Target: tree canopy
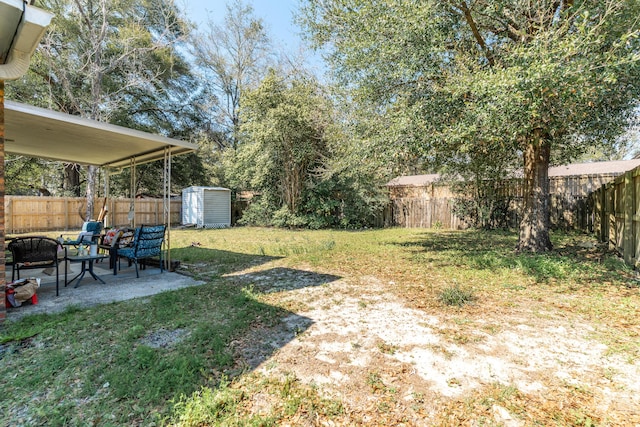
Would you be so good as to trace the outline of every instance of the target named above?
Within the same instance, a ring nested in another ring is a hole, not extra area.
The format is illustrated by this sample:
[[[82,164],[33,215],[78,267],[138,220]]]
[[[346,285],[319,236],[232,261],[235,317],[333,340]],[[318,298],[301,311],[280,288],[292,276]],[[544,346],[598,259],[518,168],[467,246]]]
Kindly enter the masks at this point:
[[[193,37],[192,50],[209,97],[208,109],[212,118],[210,136],[220,149],[238,147],[239,136],[241,99],[245,91],[256,88],[267,72],[271,52],[270,41],[262,20],[254,15],[252,7],[241,0],[234,0],[227,5],[222,26],[210,21],[205,29]]]
[[[203,113],[197,109],[198,86],[181,49],[191,29],[172,0],[153,1],[139,0],[125,2],[114,0],[81,1],[77,0],[43,0],[40,6],[55,13],[55,17],[34,57],[30,70],[23,79],[12,83],[6,93],[9,98],[83,117],[174,137],[188,139],[193,128],[198,126]],[[81,179],[85,179],[88,213],[92,210],[96,173],[95,168],[90,167],[83,171],[76,165],[65,165],[65,193],[79,196]],[[147,191],[157,193],[161,180],[149,179]],[[201,168],[193,156],[188,169],[196,174]],[[126,189],[129,185],[128,178],[122,180]],[[114,188],[114,194],[121,194],[120,188]],[[145,166],[146,171],[155,166]]]
[[[371,225],[372,211],[379,207],[376,197],[380,189],[363,183],[371,177],[366,172],[366,165],[347,163],[345,159],[353,153],[345,142],[340,126],[336,125],[335,107],[317,80],[303,73],[292,72],[287,74],[271,69],[258,88],[247,92],[243,98],[241,111],[243,118],[240,128],[241,143],[237,150],[229,150],[224,154],[231,187],[252,191],[256,199],[243,215],[242,222],[249,224],[320,228],[327,227],[348,227]]]
[[[373,104],[390,125],[378,138],[385,143],[406,144],[429,164],[463,170],[471,163],[488,163],[495,170],[519,168],[524,172],[524,208],[520,231],[519,249],[541,251],[552,247],[549,237],[548,172],[549,164],[569,161],[589,147],[600,144],[609,145],[627,127],[640,95],[639,1],[556,1],[500,0],[496,1],[428,0],[421,1],[355,0],[305,0],[302,20],[316,46],[329,48],[329,58],[342,85],[350,88],[357,102]]]

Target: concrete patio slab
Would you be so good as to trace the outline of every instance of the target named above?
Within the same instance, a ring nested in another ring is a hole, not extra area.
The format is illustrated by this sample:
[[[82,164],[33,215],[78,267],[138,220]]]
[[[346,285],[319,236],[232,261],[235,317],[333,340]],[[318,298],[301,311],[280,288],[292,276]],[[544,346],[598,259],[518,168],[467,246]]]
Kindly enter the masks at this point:
[[[26,301],[21,307],[8,307],[6,321],[15,321],[32,314],[51,313],[61,312],[70,307],[74,306],[83,308],[92,306],[154,295],[162,292],[200,285],[206,283],[178,273],[165,271],[161,273],[159,268],[149,267],[140,271],[140,277],[136,278],[134,266],[128,267],[123,262],[122,269],[114,276],[113,271],[108,269],[108,261],[96,263],[93,270],[106,284],[102,284],[87,273],[75,289],[76,280],[64,287],[64,264],[60,264],[59,296],[56,296],[56,288],[55,273],[51,275],[44,274],[43,270],[26,270],[21,272],[21,278],[27,278],[32,277],[41,278],[41,285],[37,292],[38,303],[34,305]],[[71,266],[73,273],[69,273],[69,280],[80,271],[80,264],[74,263]],[[11,266],[8,264],[6,274],[7,283],[11,281]]]

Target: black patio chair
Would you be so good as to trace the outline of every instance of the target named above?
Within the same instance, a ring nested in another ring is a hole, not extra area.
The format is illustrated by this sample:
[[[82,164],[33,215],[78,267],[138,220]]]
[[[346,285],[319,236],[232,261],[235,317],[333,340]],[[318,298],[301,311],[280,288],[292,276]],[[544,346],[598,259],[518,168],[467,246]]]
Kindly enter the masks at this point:
[[[31,236],[27,237],[21,237],[15,238],[9,242],[8,247],[12,254],[13,261],[12,268],[12,281],[20,278],[20,271],[28,269],[42,269],[55,266],[56,274],[56,296],[59,296],[58,257],[58,250],[59,242],[51,238],[39,236]]]

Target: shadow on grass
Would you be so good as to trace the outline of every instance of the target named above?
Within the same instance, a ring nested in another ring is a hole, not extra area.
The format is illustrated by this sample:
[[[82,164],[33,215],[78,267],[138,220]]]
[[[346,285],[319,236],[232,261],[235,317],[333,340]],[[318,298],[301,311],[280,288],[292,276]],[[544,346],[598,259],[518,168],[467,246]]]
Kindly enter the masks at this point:
[[[257,292],[268,293],[294,290],[308,287],[314,287],[323,285],[340,279],[340,276],[318,273],[310,271],[280,267],[276,267],[270,269],[238,275],[229,275],[228,277],[241,283],[252,286]]]
[[[425,233],[421,238],[399,244],[412,254],[412,258],[418,262],[427,262],[439,268],[458,267],[470,269],[497,271],[501,269],[519,271],[532,277],[539,282],[545,282],[551,279],[566,279],[598,281],[602,282],[624,278],[629,269],[622,263],[615,253],[607,249],[606,245],[595,244],[591,238],[586,235],[557,233],[553,234],[554,250],[543,253],[521,253],[516,251],[517,234],[513,232],[497,231],[473,231],[455,232],[446,231]]]
[[[200,273],[212,277],[228,274],[254,266],[260,265],[283,257],[249,254],[213,249],[198,247],[186,247],[171,250],[171,257],[175,260],[180,260],[182,268],[187,270],[192,273],[196,274]]]
[[[160,419],[169,415],[173,402],[204,387],[214,387],[225,378],[232,378],[255,368],[313,324],[312,320],[288,310],[262,302],[256,288],[262,288],[257,276],[241,275],[233,279],[217,278],[206,284],[161,293],[151,297],[103,305],[92,309],[72,308],[59,314],[28,316],[19,321],[7,323],[2,332],[0,375],[7,379],[14,374],[15,366],[20,366],[20,376],[23,380],[10,382],[2,394],[12,402],[0,398],[8,412],[4,414],[10,425],[18,425],[21,417],[28,416],[34,424],[63,425],[99,424],[107,408],[113,425],[134,425],[139,420]],[[270,277],[302,277],[298,285],[288,284],[291,289],[318,285],[336,277],[289,269],[271,269]],[[47,394],[36,400],[31,398],[45,383],[49,385]],[[73,396],[73,405],[60,406],[61,396]],[[264,261],[266,257],[245,257],[242,261],[255,264],[257,258]],[[248,285],[238,286],[237,278]]]

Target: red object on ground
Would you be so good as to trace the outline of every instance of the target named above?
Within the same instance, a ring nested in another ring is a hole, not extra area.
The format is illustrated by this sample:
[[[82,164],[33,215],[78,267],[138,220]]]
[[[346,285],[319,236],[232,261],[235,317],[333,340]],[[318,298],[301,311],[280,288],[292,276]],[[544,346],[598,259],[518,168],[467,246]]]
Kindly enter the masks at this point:
[[[11,308],[13,307],[9,301],[8,297],[9,295],[14,293],[14,289],[6,288],[5,297],[5,307],[7,308]],[[31,304],[35,305],[39,304],[38,303],[37,293],[33,295],[30,297]]]

